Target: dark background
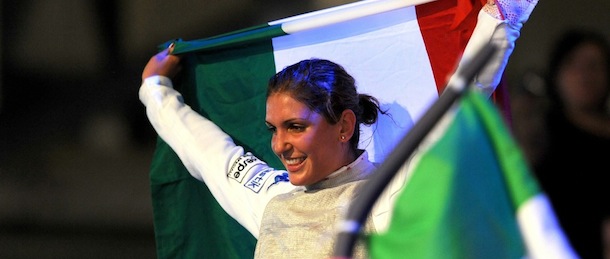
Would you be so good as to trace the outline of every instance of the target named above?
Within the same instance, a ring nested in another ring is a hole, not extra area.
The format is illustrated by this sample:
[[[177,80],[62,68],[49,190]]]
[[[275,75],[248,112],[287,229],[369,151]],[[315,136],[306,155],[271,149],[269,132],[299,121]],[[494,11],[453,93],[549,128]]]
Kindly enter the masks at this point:
[[[137,97],[142,69],[159,44],[174,38],[193,40],[260,24],[277,19],[351,2],[335,0],[302,1],[222,0],[179,1],[141,0],[92,0],[0,1],[0,69],[0,258],[154,258],[155,254],[148,172],[156,136],[146,119],[143,107]],[[510,89],[519,87],[524,73],[544,71],[548,49],[554,38],[565,29],[582,26],[598,30],[610,37],[610,2],[606,0],[581,1],[565,0],[541,0],[525,27],[505,74]]]

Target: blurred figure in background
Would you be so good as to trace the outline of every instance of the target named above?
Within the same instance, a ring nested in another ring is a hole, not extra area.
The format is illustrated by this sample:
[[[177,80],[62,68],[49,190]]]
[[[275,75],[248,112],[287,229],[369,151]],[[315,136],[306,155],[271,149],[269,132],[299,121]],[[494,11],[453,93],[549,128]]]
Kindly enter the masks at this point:
[[[610,119],[609,104],[610,82],[610,48],[605,37],[595,32],[580,29],[567,31],[556,41],[550,54],[547,77],[534,80],[530,77],[525,84],[530,94],[519,94],[513,104],[515,112],[515,133],[530,161],[544,191],[548,194],[559,220],[572,245],[583,258],[604,258],[604,247],[610,248],[608,234],[604,241],[604,228],[609,229],[610,186],[605,179],[610,172]]]

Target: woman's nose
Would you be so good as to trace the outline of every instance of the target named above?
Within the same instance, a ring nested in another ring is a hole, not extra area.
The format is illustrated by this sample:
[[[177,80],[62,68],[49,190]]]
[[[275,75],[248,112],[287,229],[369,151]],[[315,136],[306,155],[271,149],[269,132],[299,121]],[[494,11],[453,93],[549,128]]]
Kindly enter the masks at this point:
[[[284,133],[277,131],[272,137],[271,143],[273,152],[278,155],[278,156],[284,152],[289,149],[289,144]]]

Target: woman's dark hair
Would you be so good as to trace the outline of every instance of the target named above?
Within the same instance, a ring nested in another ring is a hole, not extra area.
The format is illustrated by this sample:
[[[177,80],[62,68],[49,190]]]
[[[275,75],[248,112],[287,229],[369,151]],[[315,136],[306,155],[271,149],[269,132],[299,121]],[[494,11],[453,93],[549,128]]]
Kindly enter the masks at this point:
[[[287,94],[306,105],[310,109],[322,115],[331,124],[336,124],[340,118],[343,111],[347,109],[352,110],[356,116],[355,134],[350,141],[350,146],[353,151],[357,150],[360,136],[360,124],[371,125],[377,121],[378,113],[386,114],[386,112],[380,109],[379,102],[376,98],[366,94],[360,94],[357,92],[354,78],[340,65],[328,60],[312,58],[312,59],[304,60],[285,68],[269,79],[267,93],[267,97],[273,94],[280,93]]]
[[[606,73],[610,75],[610,46],[606,38],[598,32],[585,29],[575,28],[565,31],[556,41],[554,47],[550,52],[548,73],[547,78],[548,85],[547,90],[550,98],[556,105],[560,105],[561,103],[557,87],[558,87],[557,76],[558,78],[559,71],[565,64],[576,49],[587,43],[591,43],[597,46],[602,51],[604,59],[606,62]]]

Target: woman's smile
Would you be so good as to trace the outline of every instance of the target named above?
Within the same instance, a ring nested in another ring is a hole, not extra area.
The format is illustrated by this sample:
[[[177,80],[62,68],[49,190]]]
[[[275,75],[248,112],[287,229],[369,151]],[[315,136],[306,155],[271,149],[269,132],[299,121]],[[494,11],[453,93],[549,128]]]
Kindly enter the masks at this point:
[[[287,171],[289,171],[289,173],[296,173],[301,168],[305,161],[307,157],[298,157],[294,158],[285,158],[283,159],[283,163],[285,166]]]

